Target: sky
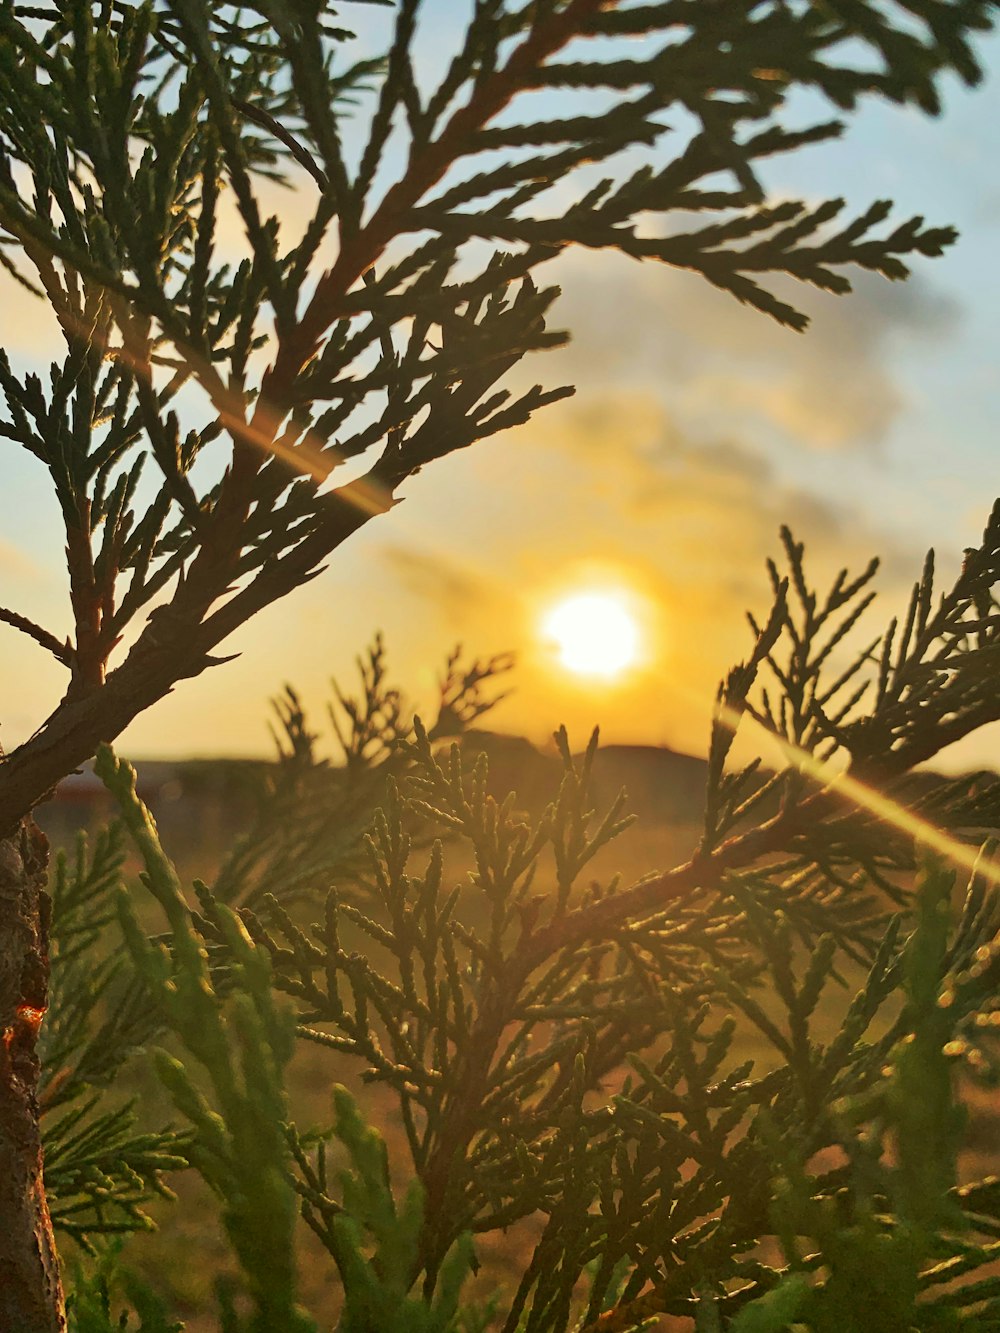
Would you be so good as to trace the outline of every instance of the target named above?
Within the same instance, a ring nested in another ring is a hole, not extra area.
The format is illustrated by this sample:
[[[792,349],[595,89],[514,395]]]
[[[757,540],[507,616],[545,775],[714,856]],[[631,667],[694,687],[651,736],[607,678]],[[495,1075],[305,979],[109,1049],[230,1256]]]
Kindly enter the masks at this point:
[[[867,614],[872,631],[899,605],[932,545],[946,574],[956,571],[963,549],[976,543],[997,490],[1000,332],[1000,178],[995,165],[1000,106],[1000,39],[980,42],[989,78],[973,93],[947,82],[942,118],[872,104],[855,116],[845,139],[776,160],[768,180],[774,192],[813,199],[842,194],[856,208],[891,196],[900,219],[915,212],[959,228],[961,240],[942,259],[918,262],[907,284],[862,276],[848,298],[798,294],[813,323],[805,336],[783,329],[687,274],[604,255],[570,253],[545,274],[564,288],[553,322],[573,332],[570,347],[535,359],[520,380],[577,384],[577,394],[520,428],[430,466],[403,487],[404,504],[369,524],[333,555],[323,575],[243,628],[224,647],[239,659],[188,682],[134,723],[117,744],[125,756],[254,755],[269,751],[268,701],[287,681],[296,685],[321,730],[331,676],[353,685],[353,660],[378,630],[385,635],[392,678],[426,710],[447,651],[459,640],[473,657],[512,649],[518,656],[512,693],[489,724],[542,742],[562,722],[579,745],[597,722],[606,741],[657,744],[703,753],[717,681],[751,646],[743,611],[768,609],[767,556],[778,554],[778,526],[788,522],[820,577],[883,556],[880,603]],[[65,634],[69,624],[56,513],[38,462],[0,443],[0,601]],[[639,660],[614,676],[581,675],[566,668],[544,627],[552,608],[569,595],[610,591],[638,623]],[[0,740],[8,750],[32,731],[59,700],[63,671],[32,643],[0,625]],[[45,365],[53,337],[45,311],[0,285],[5,342],[19,365]],[[994,727],[948,758],[950,767],[1000,763],[1000,732]],[[275,190],[267,198],[294,215],[296,195]]]

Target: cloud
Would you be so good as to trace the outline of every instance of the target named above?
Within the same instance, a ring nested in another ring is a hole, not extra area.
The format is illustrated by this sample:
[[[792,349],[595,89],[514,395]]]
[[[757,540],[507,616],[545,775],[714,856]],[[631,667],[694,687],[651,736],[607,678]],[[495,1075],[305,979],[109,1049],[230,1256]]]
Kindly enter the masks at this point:
[[[859,513],[849,494],[827,497],[784,477],[762,447],[736,436],[702,438],[688,429],[651,393],[632,390],[607,391],[580,397],[560,414],[558,430],[549,430],[548,445],[562,453],[567,476],[578,470],[581,491],[596,485],[605,509],[597,541],[623,541],[639,546],[656,540],[657,565],[680,572],[679,577],[725,587],[746,587],[748,569],[756,579],[765,557],[775,550],[779,527],[784,523],[807,542],[820,564],[841,563],[852,554],[866,560],[873,552],[888,547],[888,570],[909,567],[913,553],[893,544]],[[568,505],[572,515],[581,513],[582,494]]]
[[[474,613],[496,597],[495,589],[488,580],[469,570],[459,558],[391,543],[378,547],[379,558],[389,566],[394,577],[413,594],[437,604],[459,632]]]
[[[785,281],[780,291],[812,317],[807,335],[795,334],[711,287],[700,275],[631,264],[621,258],[570,255],[561,262],[559,277],[565,292],[556,310],[557,319],[572,331],[573,341],[562,357],[561,373],[578,383],[654,387],[682,420],[712,430],[738,429],[741,435],[776,431],[786,440],[823,450],[879,446],[906,405],[906,388],[894,360],[906,341],[940,340],[955,327],[960,310],[918,274],[905,283],[890,283],[874,274],[856,274],[851,296],[835,297]]]

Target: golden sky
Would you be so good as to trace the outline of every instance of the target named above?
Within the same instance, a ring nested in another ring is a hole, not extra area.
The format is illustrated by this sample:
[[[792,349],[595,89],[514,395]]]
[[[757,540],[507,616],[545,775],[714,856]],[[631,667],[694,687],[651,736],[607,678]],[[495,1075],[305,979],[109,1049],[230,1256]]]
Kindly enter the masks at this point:
[[[976,540],[995,493],[996,361],[1000,339],[993,326],[1000,285],[994,260],[999,197],[984,169],[991,161],[988,127],[998,106],[996,79],[985,93],[954,95],[940,124],[883,109],[861,118],[849,142],[785,167],[776,187],[805,195],[847,193],[861,205],[886,192],[938,222],[957,220],[966,233],[958,248],[901,286],[863,278],[851,298],[806,297],[814,327],[803,337],[777,327],[693,277],[592,254],[567,256],[545,275],[565,288],[553,320],[575,334],[570,348],[537,358],[519,373],[521,382],[576,383],[579,392],[521,429],[440,461],[406,484],[403,504],[368,525],[331,558],[326,573],[234,636],[225,649],[240,659],[185,683],[126,732],[119,749],[132,756],[267,753],[266,702],[287,680],[297,686],[320,722],[331,675],[351,686],[354,656],[382,629],[396,681],[425,707],[446,652],[459,639],[477,657],[510,649],[518,654],[514,693],[489,724],[542,740],[563,721],[578,744],[598,721],[605,738],[703,751],[715,685],[751,643],[743,610],[767,611],[766,556],[778,553],[778,526],[785,521],[808,546],[812,568],[823,578],[882,554],[884,609],[868,612],[872,634],[910,587],[927,544],[938,545],[947,571]],[[0,604],[28,610],[57,633],[69,628],[56,513],[37,462],[0,449]],[[640,660],[615,678],[576,675],[561,665],[541,626],[548,611],[566,594],[610,589],[626,598],[639,626]],[[38,725],[63,692],[62,671],[31,643],[0,626],[0,739],[8,750]],[[51,336],[44,312],[3,279],[4,340],[21,365],[44,363]],[[996,763],[992,733],[965,750],[954,762]],[[268,196],[294,217],[294,194]]]

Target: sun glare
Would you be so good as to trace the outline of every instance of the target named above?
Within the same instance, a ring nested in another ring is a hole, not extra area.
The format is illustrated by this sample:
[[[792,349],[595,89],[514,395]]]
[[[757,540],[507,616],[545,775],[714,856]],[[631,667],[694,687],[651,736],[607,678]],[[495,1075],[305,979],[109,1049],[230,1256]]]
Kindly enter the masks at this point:
[[[623,596],[615,593],[594,591],[571,595],[558,602],[543,618],[542,629],[543,637],[555,646],[560,664],[576,674],[609,678],[618,676],[637,661],[640,648],[639,627]]]

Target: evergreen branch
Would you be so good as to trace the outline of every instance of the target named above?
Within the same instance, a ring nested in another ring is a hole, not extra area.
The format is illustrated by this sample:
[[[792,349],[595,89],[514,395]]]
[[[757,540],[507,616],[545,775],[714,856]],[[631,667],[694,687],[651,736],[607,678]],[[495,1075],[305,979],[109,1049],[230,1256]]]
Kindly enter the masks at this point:
[[[912,763],[998,714],[1000,508],[953,588],[938,591],[929,559],[901,624],[859,639],[873,568],[818,595],[807,578],[802,545],[783,533],[787,577],[771,566],[775,606],[750,655],[723,686],[710,748],[708,814],[701,846],[684,865],[630,885],[578,881],[626,824],[621,797],[593,813],[596,738],[579,759],[559,734],[563,779],[547,809],[529,818],[490,794],[484,758],[465,773],[461,748],[439,757],[430,742],[481,714],[483,669],[447,666],[435,728],[418,728],[372,650],[358,697],[337,694],[343,767],[324,766],[296,695],[282,699],[274,814],[234,851],[214,894],[200,882],[193,913],[128,773],[103,751],[97,765],[121,802],[170,932],[150,942],[125,900],[120,919],[141,984],[125,985],[118,956],[94,961],[114,873],[110,843],[53,882],[65,933],[53,956],[53,1010],[38,1047],[57,1064],[40,1101],[55,1109],[51,1161],[61,1219],[78,1233],[142,1225],[142,1198],[160,1185],[164,1143],[135,1141],[126,1110],[88,1106],[138,1040],[166,1022],[203,1075],[161,1058],[160,1071],[194,1130],[183,1151],[223,1201],[225,1227],[250,1284],[259,1326],[310,1327],[294,1304],[294,1196],[342,1271],[352,1323],[375,1329],[399,1319],[454,1333],[470,1234],[541,1214],[542,1234],[507,1315],[507,1328],[543,1333],[639,1313],[638,1300],[713,1328],[797,1319],[833,1326],[882,1253],[900,1279],[862,1297],[886,1327],[910,1326],[922,1283],[933,1322],[998,1304],[996,1284],[979,1276],[997,1229],[988,1189],[956,1202],[949,1058],[984,1068],[1000,955],[992,852],[979,859],[957,930],[947,924],[948,875],[924,867],[915,937],[901,950],[888,904],[906,907],[915,832],[969,862],[947,830],[996,821],[1000,784],[917,783]],[[843,293],[846,265],[903,278],[909,254],[938,254],[952,234],[914,219],[875,237],[889,213],[883,202],[843,224],[838,203],[769,205],[758,173],[765,158],[838,134],[839,121],[790,130],[780,123],[793,89],[806,85],[843,110],[874,94],[935,109],[940,71],[979,76],[969,35],[989,21],[986,0],[927,0],[922,4],[547,0],[478,2],[442,81],[426,95],[417,68],[418,0],[403,0],[371,129],[352,181],[334,108],[375,66],[334,74],[331,47],[345,36],[317,6],[211,7],[199,0],[0,9],[0,220],[34,271],[67,347],[47,382],[0,364],[8,415],[0,430],[47,466],[66,528],[76,647],[62,649],[72,685],[49,721],[0,766],[0,831],[7,831],[67,771],[180,680],[215,665],[214,647],[257,610],[301,584],[423,464],[522,421],[567,391],[537,386],[515,397],[499,381],[529,352],[561,344],[533,269],[570,244],[687,266],[738,298],[796,327],[802,316],[766,287],[772,273]],[[420,1183],[396,1209],[383,1148],[340,1097],[337,1129],[353,1164],[330,1189],[323,1133],[288,1130],[282,1078],[295,1032],[364,1063],[362,1078],[393,1088]],[[554,178],[658,141],[672,107],[692,129],[674,159],[591,183],[556,217],[539,203]],[[309,170],[324,191],[300,238],[283,251],[276,218],[261,217],[256,181],[290,161]],[[45,903],[32,879],[30,983],[9,1032],[26,1088],[45,992]],[[518,95],[555,88],[610,90],[606,114],[497,123]],[[732,729],[747,714],[785,745],[785,770],[727,769]],[[461,841],[472,870],[467,889],[450,888],[439,842],[416,874],[408,858],[433,827]],[[364,205],[394,126],[408,139],[408,160],[367,216]],[[240,263],[221,262],[221,189],[231,184],[247,235]],[[872,963],[832,1038],[821,1030],[827,991]],[[172,406],[186,384],[207,393],[207,424],[183,434]],[[198,489],[195,458],[225,432],[230,463],[216,484]],[[105,679],[117,636],[176,577],[176,585]],[[759,1078],[738,1044],[751,1026],[780,1066]],[[14,903],[30,836],[0,848]],[[322,920],[309,931],[296,913],[330,876]],[[152,453],[166,484],[141,506],[140,466]],[[334,220],[338,258],[314,284],[310,271]],[[333,468],[372,452],[361,481],[332,488]],[[465,255],[482,238],[514,249],[474,268]],[[28,1234],[48,1244],[44,1196],[35,1188]],[[6,611],[0,617],[54,651],[52,635]],[[273,364],[257,376],[271,310],[277,327]],[[776,1234],[784,1267],[746,1256]],[[809,1163],[833,1147],[845,1164],[817,1175]],[[462,165],[485,150],[516,155],[499,166]],[[24,952],[17,910],[4,937]],[[582,1311],[578,1283],[588,1265],[594,1277]],[[247,932],[221,899],[244,903]],[[886,1126],[900,1150],[886,1169]],[[245,1323],[229,1301],[224,1326]],[[830,782],[831,756],[850,771]]]
[[[207,1071],[218,1112],[194,1084],[181,1062],[160,1051],[157,1071],[194,1130],[190,1151],[218,1195],[225,1200],[224,1223],[250,1281],[260,1324],[308,1333],[316,1327],[295,1302],[294,1254],[292,1249],[293,1197],[286,1167],[284,1068],[291,1054],[291,1016],[276,1007],[269,985],[269,962],[228,909],[215,908],[215,921],[230,950],[238,956],[240,988],[228,1008],[235,1036],[230,1039],[204,951],[201,947],[175,869],[162,850],[149,812],[135,794],[135,773],[104,746],[94,767],[118,800],[124,822],[140,850],[146,867],[145,883],[163,911],[169,925],[176,967],[173,977],[165,949],[154,949],[140,928],[125,894],[118,898],[123,929],[137,967],[162,1004],[168,1022]],[[258,1267],[263,1245],[270,1262]]]
[[[74,654],[68,644],[62,643],[53,635],[26,617],[7,608],[0,607],[0,622],[8,624],[26,634],[55,657],[63,665],[72,669],[74,664]]]
[[[409,212],[432,186],[439,182],[456,158],[464,154],[469,139],[499,113],[524,84],[527,74],[575,37],[588,17],[614,0],[572,0],[562,9],[541,20],[500,69],[478,84],[466,105],[454,113],[440,134],[414,155],[403,178],[392,186],[368,223],[342,249],[331,270],[322,277],[313,296],[294,329],[282,345],[261,393],[273,392],[278,401],[304,366],[312,359],[326,330],[340,317],[340,305],[353,286],[377,260],[391,239],[405,228]]]
[[[268,130],[288,148],[293,157],[313,178],[323,191],[330,185],[327,176],[310,153],[274,116],[248,102],[234,98],[232,106],[250,120]]]

